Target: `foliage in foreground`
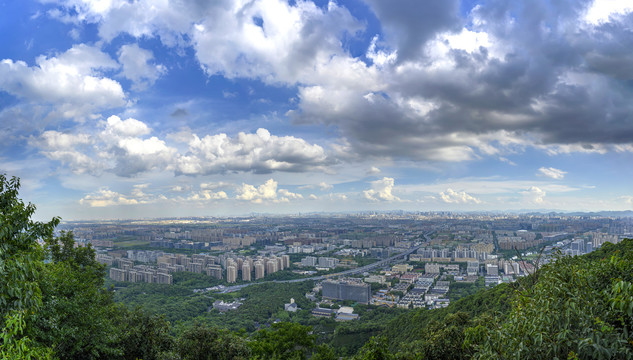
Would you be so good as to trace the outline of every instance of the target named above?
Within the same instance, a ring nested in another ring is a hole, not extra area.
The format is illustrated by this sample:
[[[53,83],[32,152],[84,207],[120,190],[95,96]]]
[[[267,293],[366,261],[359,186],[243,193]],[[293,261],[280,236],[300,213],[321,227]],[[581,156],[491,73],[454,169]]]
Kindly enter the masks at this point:
[[[383,334],[391,340],[391,349],[398,359],[627,359],[633,358],[633,239],[627,239],[616,245],[608,243],[594,253],[579,257],[559,257],[553,262],[543,267],[535,274],[510,285],[501,285],[463,299],[440,311],[423,311],[404,315],[393,322]],[[476,299],[485,300],[490,304],[502,298],[506,300],[483,311],[471,307]],[[399,329],[404,330],[401,334],[396,334]]]

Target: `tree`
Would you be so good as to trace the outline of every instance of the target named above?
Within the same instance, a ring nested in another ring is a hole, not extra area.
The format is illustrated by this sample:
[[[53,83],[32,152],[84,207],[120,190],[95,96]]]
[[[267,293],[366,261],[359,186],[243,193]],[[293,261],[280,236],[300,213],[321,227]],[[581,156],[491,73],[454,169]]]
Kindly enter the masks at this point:
[[[395,356],[389,351],[388,344],[386,338],[382,337],[372,337],[360,350],[358,354],[354,356],[353,360],[394,360]]]
[[[228,332],[224,331],[198,323],[182,333],[182,335],[178,338],[176,347],[178,353],[183,360],[244,360],[249,358],[250,352],[244,339]]]
[[[620,244],[613,246],[609,257],[595,258],[599,254],[582,257],[562,257],[540,269],[538,280],[532,287],[524,289],[518,296],[506,321],[499,326],[491,326],[486,334],[479,331],[472,338],[484,339],[476,348],[475,358],[484,359],[501,358],[550,359],[556,358],[591,359],[633,358],[633,344],[631,340],[633,308],[633,240],[625,240]]]
[[[158,359],[165,353],[171,350],[174,344],[174,339],[169,333],[170,329],[170,325],[162,315],[152,315],[138,308],[133,311],[129,311],[123,308],[122,321],[118,326],[122,332],[119,344],[123,351],[123,358],[126,360],[133,360],[137,359],[150,360]]]
[[[472,354],[463,349],[464,337],[465,331],[471,323],[470,315],[465,312],[460,311],[449,314],[440,321],[433,321],[426,327],[426,331],[422,334],[421,339],[412,342],[403,346],[402,354],[405,358],[438,359],[464,359],[469,358]]]
[[[254,356],[259,359],[306,359],[307,355],[312,352],[315,346],[315,336],[311,334],[311,327],[293,323],[277,323],[272,325],[270,329],[264,329],[255,333],[250,344]]]
[[[338,358],[335,353],[332,347],[323,344],[318,346],[315,352],[310,358],[310,360],[337,360]]]
[[[73,233],[61,233],[59,238],[47,240],[48,257],[50,261],[44,265],[41,279],[42,287],[42,306],[31,332],[33,337],[39,342],[51,346],[56,356],[62,359],[83,359],[116,358],[122,356],[122,351],[119,346],[119,334],[121,329],[117,326],[121,313],[112,298],[112,293],[104,289],[105,267],[95,260],[94,250],[90,247],[75,247]]]
[[[31,204],[25,205],[22,200],[17,197],[20,186],[19,178],[14,177],[8,180],[4,174],[0,174],[0,327],[3,335],[0,350],[3,358],[19,358],[32,356],[44,358],[47,351],[35,344],[24,334],[41,306],[41,290],[39,283],[42,267],[43,251],[37,240],[52,238],[54,228],[59,222],[59,218],[54,218],[48,223],[32,221],[31,217],[35,210],[35,206]]]
[[[29,338],[23,335],[26,324],[23,312],[16,311],[5,317],[5,326],[2,330],[2,335],[0,345],[0,358],[4,360],[40,359],[42,360],[51,359],[52,353],[51,349],[42,347],[36,344]]]
[[[4,318],[11,310],[20,310],[35,311],[41,303],[41,291],[38,283],[42,263],[43,251],[37,240],[52,238],[54,227],[59,223],[59,219],[55,218],[47,223],[35,222],[30,219],[35,210],[35,206],[31,204],[25,205],[18,197],[18,192],[20,185],[19,179],[14,177],[8,181],[5,175],[0,175],[0,317]]]

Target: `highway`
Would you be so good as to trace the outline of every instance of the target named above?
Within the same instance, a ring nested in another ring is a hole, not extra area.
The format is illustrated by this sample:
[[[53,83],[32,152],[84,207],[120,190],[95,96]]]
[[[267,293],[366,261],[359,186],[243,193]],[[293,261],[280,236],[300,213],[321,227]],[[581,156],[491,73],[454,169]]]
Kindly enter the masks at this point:
[[[331,278],[356,274],[365,272],[388,265],[399,260],[404,259],[409,255],[418,250],[425,243],[422,243],[409,249],[404,252],[376,262],[368,265],[336,273],[318,276],[288,280],[276,280],[260,282],[254,282],[226,287],[219,292],[226,293],[234,292],[251,285],[267,283],[294,283],[306,281],[318,281]],[[424,234],[425,240],[428,240],[428,234]]]

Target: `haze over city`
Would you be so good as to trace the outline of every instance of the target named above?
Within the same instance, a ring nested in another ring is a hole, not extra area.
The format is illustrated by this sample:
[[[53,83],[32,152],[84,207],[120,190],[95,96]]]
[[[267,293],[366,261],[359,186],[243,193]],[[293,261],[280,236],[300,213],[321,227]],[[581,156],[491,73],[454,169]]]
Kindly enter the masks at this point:
[[[383,210],[438,211],[547,210],[582,211],[633,209],[633,116],[632,1],[373,1],[216,1],[210,2],[61,0],[57,1],[4,1],[0,6],[0,173],[22,178],[21,198],[38,205],[37,218],[90,219],[125,218]]]

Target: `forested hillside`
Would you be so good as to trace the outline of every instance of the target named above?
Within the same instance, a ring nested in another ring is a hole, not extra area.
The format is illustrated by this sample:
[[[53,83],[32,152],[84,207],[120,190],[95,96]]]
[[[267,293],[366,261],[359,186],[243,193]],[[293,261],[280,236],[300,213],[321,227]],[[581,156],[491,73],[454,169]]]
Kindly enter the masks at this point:
[[[73,235],[69,232],[54,238],[53,232],[60,219],[44,223],[30,220],[36,207],[24,203],[18,198],[19,180],[0,175],[0,329],[0,359],[146,359],[336,359],[342,357],[318,335],[324,329],[283,321],[267,326],[255,327],[240,320],[239,314],[197,316],[188,323],[158,315],[158,306],[131,309],[115,302],[113,290],[105,286],[105,267],[95,261],[95,253],[91,247],[74,247]],[[376,310],[371,314],[382,326],[365,329],[359,333],[374,335],[351,359],[492,359],[503,358],[526,359],[623,359],[633,358],[633,239],[615,245],[607,243],[600,249],[582,257],[560,257],[532,275],[512,284],[504,284],[458,300],[445,309],[398,312],[395,318],[387,319],[389,313]],[[121,291],[118,297],[128,297],[128,303],[146,303],[139,300],[143,296],[171,297],[189,293],[173,286],[170,292],[158,294],[156,288],[148,286],[141,292]],[[269,319],[275,316],[278,306],[267,303],[256,303],[245,308],[254,319]],[[203,295],[185,298],[182,311],[197,314],[209,305]],[[209,326],[209,316],[224,318],[229,328],[242,328],[248,331],[231,331]],[[290,289],[274,296],[275,305],[292,296],[299,298],[304,289],[294,293]],[[264,285],[251,287],[244,295],[271,291]],[[335,332],[333,341],[355,330]]]

